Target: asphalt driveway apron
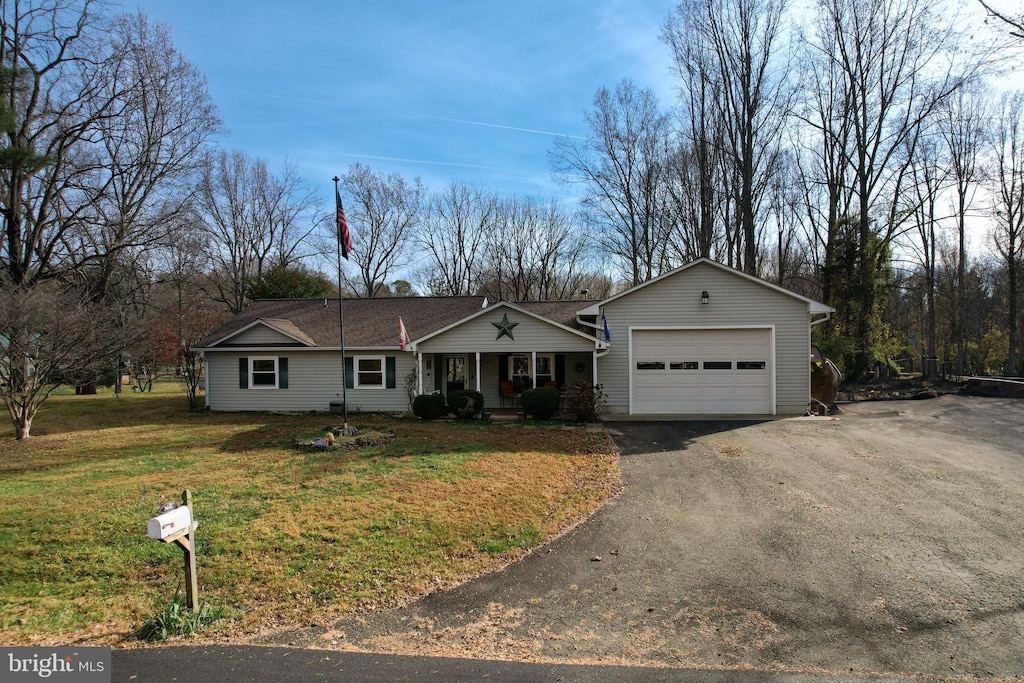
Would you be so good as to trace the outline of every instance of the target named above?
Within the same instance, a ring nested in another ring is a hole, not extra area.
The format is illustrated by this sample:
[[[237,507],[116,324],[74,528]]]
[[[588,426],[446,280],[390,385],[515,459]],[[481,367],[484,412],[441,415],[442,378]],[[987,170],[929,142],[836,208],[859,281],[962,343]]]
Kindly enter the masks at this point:
[[[281,634],[266,642],[390,653],[544,662],[713,667],[820,672],[998,676],[1024,675],[1024,590],[1020,568],[1024,563],[1024,402],[945,397],[935,401],[853,407],[841,419],[807,418],[754,422],[629,422],[607,424],[622,451],[623,492],[582,525],[502,571],[425,598],[401,610],[345,620],[332,629]]]

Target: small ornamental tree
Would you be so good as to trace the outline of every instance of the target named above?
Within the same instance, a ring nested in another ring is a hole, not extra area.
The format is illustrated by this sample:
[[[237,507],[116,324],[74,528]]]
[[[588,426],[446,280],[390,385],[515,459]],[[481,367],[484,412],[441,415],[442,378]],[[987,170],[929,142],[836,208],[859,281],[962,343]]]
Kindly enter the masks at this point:
[[[600,386],[596,386],[584,380],[574,380],[563,388],[562,396],[568,409],[572,411],[577,421],[586,422],[593,422],[597,421],[605,400],[605,396]]]

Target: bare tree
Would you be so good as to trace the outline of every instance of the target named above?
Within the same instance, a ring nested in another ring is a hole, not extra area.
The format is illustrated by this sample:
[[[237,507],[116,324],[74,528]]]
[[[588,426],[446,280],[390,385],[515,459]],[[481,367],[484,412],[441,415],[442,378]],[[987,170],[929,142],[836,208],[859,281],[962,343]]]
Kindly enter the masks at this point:
[[[93,382],[99,371],[97,365],[123,346],[122,327],[116,317],[114,309],[96,304],[70,290],[65,290],[53,285],[0,287],[0,322],[7,341],[0,348],[0,393],[8,410],[18,440],[28,438],[38,409],[56,388],[62,385]],[[9,335],[8,331],[32,331]]]
[[[722,240],[729,241],[725,233],[734,226],[724,222],[725,207],[731,196],[725,189],[724,152],[726,148],[724,126],[717,97],[723,90],[720,71],[714,68],[714,52],[709,44],[697,39],[698,27],[693,23],[700,13],[694,8],[691,12],[681,6],[666,21],[662,31],[662,38],[672,50],[674,71],[680,82],[679,108],[682,140],[670,158],[669,191],[679,215],[680,233],[678,247],[682,260],[687,261],[702,257],[712,257],[733,265],[731,252],[722,249]]]
[[[591,136],[583,142],[565,137],[556,139],[551,158],[556,174],[565,182],[582,184],[584,191],[581,203],[587,220],[595,227],[597,244],[615,260],[618,268],[631,284],[640,284],[673,267],[671,243],[675,213],[671,208],[667,180],[671,133],[668,115],[661,111],[653,91],[638,88],[628,79],[617,84],[614,92],[602,87],[595,95],[593,109],[585,116]]]
[[[571,298],[576,295],[581,283],[581,267],[588,244],[572,215],[555,201],[542,202],[532,197],[507,197],[497,204],[495,228],[487,235],[485,271],[482,275],[483,293],[496,300],[526,301]]]
[[[918,254],[924,282],[925,297],[925,356],[929,359],[937,359],[937,312],[936,299],[938,284],[941,234],[938,229],[940,218],[936,213],[939,199],[947,184],[948,170],[944,150],[932,135],[918,143],[916,152],[910,166],[909,210],[911,214],[918,242],[915,248]],[[925,373],[930,380],[936,378],[937,366],[932,360],[925,363]]]
[[[71,246],[88,239],[81,218],[84,197],[91,187],[89,175],[96,163],[87,154],[99,121],[115,112],[114,99],[106,87],[109,70],[101,64],[104,56],[94,38],[100,19],[93,14],[96,4],[87,0],[83,3],[67,1],[42,4],[3,2],[0,20],[0,82],[6,118],[4,128],[2,217],[5,237],[2,255],[5,274],[11,286],[19,287],[61,277],[81,266],[84,257],[92,257],[95,252],[80,253]]]
[[[964,316],[966,312],[962,299],[967,289],[967,254],[968,213],[981,180],[980,166],[989,119],[988,104],[979,83],[973,83],[957,92],[942,105],[938,121],[939,129],[949,157],[952,185],[955,193],[954,216],[956,225],[957,245],[955,286],[951,291],[951,306],[954,341],[957,351],[957,375],[963,374],[966,358]]]
[[[342,192],[349,200],[346,204],[347,219],[351,227],[355,247],[349,258],[358,267],[358,274],[352,286],[360,295],[368,297],[379,296],[389,277],[408,262],[409,251],[408,246],[420,219],[424,190],[418,177],[409,183],[397,172],[386,176],[356,162],[341,179]]]
[[[1020,299],[1020,273],[1021,263],[1024,258],[1024,125],[1020,114],[1024,107],[1024,91],[1005,94],[1001,100],[992,142],[994,162],[992,194],[994,198],[992,214],[994,220],[993,237],[995,246],[1006,270],[1008,309],[1007,325],[1009,338],[1009,346],[1004,373],[1011,376],[1017,375],[1021,369],[1018,358],[1020,345],[1019,332],[1021,324],[1019,311]]]
[[[812,265],[812,253],[806,241],[803,231],[803,212],[804,208],[798,167],[795,154],[789,152],[780,155],[765,191],[765,201],[767,205],[766,223],[774,229],[774,261],[761,267],[765,275],[772,276],[776,283],[791,290],[812,295],[806,279]]]
[[[487,235],[493,229],[498,200],[497,195],[453,181],[446,189],[430,194],[425,217],[415,242],[421,255],[418,264],[418,276],[424,283],[424,290],[435,296],[459,296],[476,294]]]
[[[825,263],[832,281],[827,287],[833,298],[840,279],[847,284],[844,300],[825,301],[847,310],[843,316],[854,324],[844,333],[856,345],[850,374],[855,378],[864,374],[883,331],[878,316],[880,290],[893,240],[905,229],[908,215],[902,211],[901,199],[908,178],[909,166],[925,125],[939,106],[962,86],[978,63],[961,57],[959,37],[944,10],[926,0],[819,0],[813,38],[809,39],[811,53],[805,62],[813,65],[812,77],[829,79],[814,86],[819,112],[804,118],[823,142],[820,158],[835,187],[829,194],[829,224]],[[850,221],[856,234],[855,276],[851,282],[846,273],[838,273],[835,244],[844,252],[848,248],[846,236],[838,242],[837,226]],[[851,211],[839,212],[848,197]]]
[[[317,209],[314,196],[298,175],[294,166],[287,163],[279,175],[272,174],[264,161],[251,158],[241,151],[223,152],[208,157],[197,197],[197,206],[207,238],[211,268],[209,294],[215,300],[226,304],[232,313],[240,312],[248,302],[247,291],[251,282],[273,267],[285,267],[302,259],[312,247],[306,243],[316,226],[311,217]]]
[[[82,252],[96,255],[85,274],[94,299],[104,296],[119,265],[144,256],[146,250],[165,242],[180,213],[188,206],[193,194],[194,177],[202,164],[201,150],[212,135],[220,130],[220,121],[201,74],[174,46],[164,26],[151,26],[143,13],[116,17],[109,37],[112,68],[104,86],[114,115],[98,118],[96,129],[100,145],[93,145],[96,165],[91,181],[97,197],[82,214],[82,220],[93,225],[83,234],[90,243],[79,245]]]
[[[788,83],[788,66],[781,57],[781,36],[785,28],[786,0],[700,0],[681,3],[667,22],[663,32],[674,53],[677,72],[691,74],[685,81],[691,86],[708,79],[717,84],[713,100],[726,142],[727,157],[735,183],[735,211],[742,249],[736,264],[749,273],[756,275],[762,199],[779,151],[783,128],[790,106],[790,87]]]
[[[218,123],[201,78],[158,28],[151,30],[142,15],[113,20],[98,12],[98,2],[57,0],[43,3],[4,2],[0,4],[0,211],[4,236],[0,246],[0,285],[8,298],[0,316],[0,333],[5,338],[3,395],[20,438],[28,437],[37,408],[57,385],[93,381],[100,372],[95,360],[114,352],[113,343],[121,344],[129,300],[105,308],[87,303],[103,301],[116,288],[119,294],[136,287],[147,274],[139,268],[146,251],[159,242],[164,231],[155,216],[166,215],[167,202],[190,171],[192,155]]]
[[[180,384],[185,391],[189,407],[194,410],[200,409],[205,367],[202,353],[196,350],[197,343],[229,315],[226,307],[212,300],[207,294],[207,260],[203,255],[208,251],[207,234],[195,226],[199,219],[185,215],[176,220],[173,238],[167,246],[159,252],[155,269],[159,276],[153,280],[155,290],[150,296],[151,304],[146,317],[160,333],[158,339],[174,339],[173,361],[177,366],[176,373]],[[155,350],[150,353],[166,357],[168,353]]]
[[[1019,40],[1024,40],[1024,9],[1016,16],[1007,11],[1003,11],[995,8],[992,2],[984,0],[978,0],[989,16],[993,17],[1006,26],[1009,30],[1009,35]]]

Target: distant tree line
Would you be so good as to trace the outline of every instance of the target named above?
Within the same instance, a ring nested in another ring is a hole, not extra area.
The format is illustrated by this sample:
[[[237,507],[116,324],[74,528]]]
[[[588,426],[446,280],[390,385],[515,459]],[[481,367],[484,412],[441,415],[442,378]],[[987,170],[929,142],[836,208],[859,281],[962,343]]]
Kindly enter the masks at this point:
[[[680,98],[669,107],[630,80],[599,89],[585,118],[587,138],[558,138],[550,152],[552,172],[572,190],[572,201],[504,194],[455,180],[441,188],[353,163],[338,183],[356,244],[339,286],[333,274],[336,233],[333,205],[291,165],[271,170],[264,161],[212,144],[223,128],[203,75],[143,13],[115,14],[97,0],[0,1],[0,388],[18,438],[28,437],[38,406],[60,384],[88,391],[132,371],[137,388],[146,389],[162,368],[175,367],[195,408],[201,405],[202,362],[192,349],[217,323],[257,298],[354,296],[485,295],[494,300],[599,299],[700,257],[710,257],[836,307],[818,342],[854,379],[876,364],[925,355],[952,372],[1018,374],[1022,364],[1020,264],[1024,247],[1024,136],[1021,93],[991,94],[995,69],[1013,69],[1011,48],[1020,45],[1018,16],[995,16],[1004,35],[988,40],[982,27],[952,19],[949,7],[920,0],[817,0],[796,22],[788,0],[686,0],[666,18],[660,35],[671,49]]]

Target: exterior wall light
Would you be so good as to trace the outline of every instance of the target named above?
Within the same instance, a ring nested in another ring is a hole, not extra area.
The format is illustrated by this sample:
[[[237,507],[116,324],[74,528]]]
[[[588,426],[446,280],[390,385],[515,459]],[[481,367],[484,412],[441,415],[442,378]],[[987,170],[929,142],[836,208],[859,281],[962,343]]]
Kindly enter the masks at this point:
[[[709,303],[709,294],[707,290],[705,290],[701,292],[701,303],[705,305]]]

